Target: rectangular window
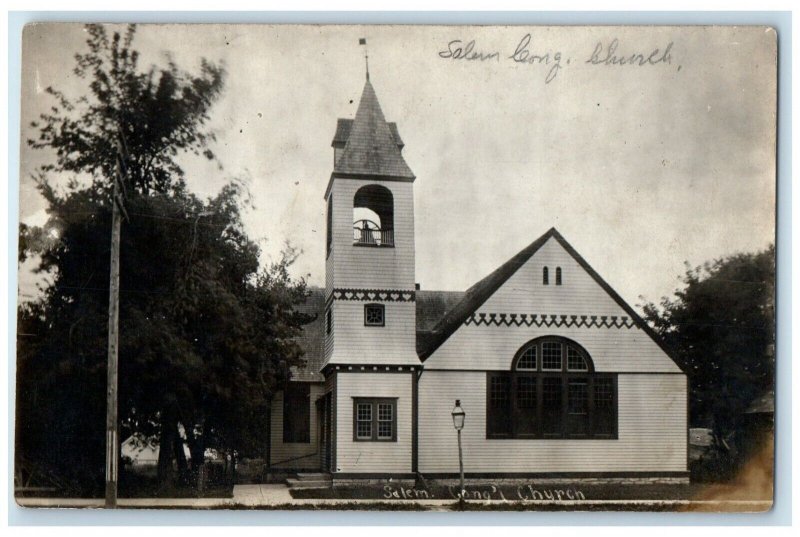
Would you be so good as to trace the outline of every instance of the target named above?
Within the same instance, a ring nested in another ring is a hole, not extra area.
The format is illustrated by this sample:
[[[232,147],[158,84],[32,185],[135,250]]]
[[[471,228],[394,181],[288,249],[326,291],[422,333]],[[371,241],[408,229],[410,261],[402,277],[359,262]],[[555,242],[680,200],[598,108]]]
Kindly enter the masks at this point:
[[[544,377],[542,380],[543,401],[542,402],[542,417],[543,433],[545,437],[562,437],[563,411],[563,386],[561,377]]]
[[[614,437],[616,433],[616,416],[615,387],[614,378],[610,377],[598,377],[594,379],[594,432],[595,437]]]
[[[331,334],[332,330],[333,317],[332,312],[332,306],[329,306],[326,312],[326,332],[329,336]]]
[[[288,382],[284,390],[283,407],[283,443],[310,443],[310,387],[308,383],[294,382]]]
[[[587,380],[570,380],[568,386],[568,410],[569,414],[578,415],[584,415],[588,414],[588,395]]]
[[[356,405],[356,435],[357,439],[372,439],[372,403],[360,403]]]
[[[589,410],[588,381],[584,379],[577,380],[571,379],[568,382],[567,397],[567,410],[566,423],[567,435],[571,437],[586,437],[589,433]]]
[[[376,326],[381,327],[385,325],[385,306],[382,304],[368,304],[364,306],[364,322],[365,326]]]
[[[516,436],[525,437],[535,437],[538,431],[537,430],[538,421],[537,416],[537,378],[534,376],[517,376],[516,381],[516,385],[515,400],[516,404],[514,420],[514,432]]]
[[[378,438],[384,440],[391,439],[393,435],[394,413],[394,409],[393,404],[387,403],[378,403],[378,430],[377,434]]]
[[[510,375],[506,373],[490,373],[488,378],[487,411],[487,434],[492,437],[507,437],[511,435],[511,392]]]
[[[558,342],[544,342],[542,345],[542,370],[555,370],[560,371],[562,368],[562,343]]]
[[[374,399],[356,398],[354,402],[354,441],[396,441],[397,420],[396,411],[397,400],[390,398],[378,398]]]

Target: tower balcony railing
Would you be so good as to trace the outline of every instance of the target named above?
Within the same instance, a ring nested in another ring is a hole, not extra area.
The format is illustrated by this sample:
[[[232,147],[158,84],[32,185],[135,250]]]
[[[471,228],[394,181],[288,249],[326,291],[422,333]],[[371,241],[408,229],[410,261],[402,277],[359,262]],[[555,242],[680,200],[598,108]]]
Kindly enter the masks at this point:
[[[354,235],[353,244],[359,246],[375,246],[394,247],[394,234],[393,230],[382,230],[374,223],[368,220],[362,220],[354,223]]]

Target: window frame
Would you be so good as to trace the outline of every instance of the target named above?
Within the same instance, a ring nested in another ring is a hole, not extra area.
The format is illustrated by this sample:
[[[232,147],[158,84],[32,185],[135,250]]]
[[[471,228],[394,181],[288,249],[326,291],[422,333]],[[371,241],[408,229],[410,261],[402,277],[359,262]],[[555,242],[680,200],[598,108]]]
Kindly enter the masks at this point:
[[[384,327],[386,323],[386,309],[384,304],[376,303],[369,303],[364,305],[364,327]],[[381,315],[381,319],[380,323],[368,321],[368,312],[370,308],[380,309]]]
[[[618,375],[614,373],[596,373],[590,356],[580,345],[571,340],[557,336],[544,336],[530,341],[521,347],[514,357],[510,371],[487,371],[486,398],[486,439],[556,439],[565,440],[597,439],[618,440]],[[543,369],[542,343],[558,341],[562,344],[561,370]],[[570,414],[570,383],[585,383],[586,414]],[[558,386],[558,398],[560,405],[556,413],[555,427],[548,429],[548,408],[545,403],[545,384]],[[517,368],[521,358],[532,345],[537,347],[537,370]],[[522,408],[518,395],[522,378],[533,379],[532,387],[530,381],[523,382],[528,390],[534,390],[535,403],[526,399],[525,403],[535,408]],[[600,407],[595,404],[596,384],[600,390],[601,383],[604,388],[610,386],[610,406]],[[568,356],[570,346],[583,358],[586,368],[582,370],[569,369]],[[506,406],[505,411],[494,404],[493,382],[498,385],[505,385],[508,393],[502,398]],[[492,380],[500,378],[507,379],[503,381]],[[580,425],[582,419],[586,424]]]
[[[397,442],[397,404],[398,398],[384,397],[353,397],[353,442]],[[370,437],[358,437],[358,422],[363,420],[358,420],[358,405],[370,405],[371,411],[371,426]],[[380,405],[390,405],[392,409],[391,429],[392,429],[391,437],[381,437],[379,433],[379,423],[387,420],[380,420],[379,411]]]

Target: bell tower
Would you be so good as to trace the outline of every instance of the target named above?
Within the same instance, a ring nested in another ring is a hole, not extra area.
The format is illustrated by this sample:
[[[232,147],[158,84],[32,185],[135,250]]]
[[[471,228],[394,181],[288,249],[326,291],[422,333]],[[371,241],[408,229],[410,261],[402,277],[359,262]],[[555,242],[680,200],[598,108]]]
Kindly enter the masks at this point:
[[[397,366],[420,365],[416,353],[415,302],[415,262],[413,185],[415,177],[402,155],[403,143],[395,123],[386,122],[372,84],[367,77],[354,119],[339,119],[332,145],[334,152],[334,166],[325,194],[327,209],[325,367],[336,364],[379,366]]]

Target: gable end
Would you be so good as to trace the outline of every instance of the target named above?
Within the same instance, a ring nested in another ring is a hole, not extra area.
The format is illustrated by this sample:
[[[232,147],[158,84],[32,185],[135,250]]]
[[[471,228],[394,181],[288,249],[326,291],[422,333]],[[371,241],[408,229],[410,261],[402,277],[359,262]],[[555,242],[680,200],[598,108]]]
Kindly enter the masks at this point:
[[[630,317],[635,325],[651,338],[666,355],[683,371],[672,353],[657,334],[653,330],[638,314],[588,263],[566,240],[554,227],[547,232],[489,275],[471,287],[460,302],[454,306],[430,332],[426,334],[423,341],[418,342],[418,355],[423,362],[429,357],[509,279],[520,268],[551,238],[555,239],[590,276]]]

